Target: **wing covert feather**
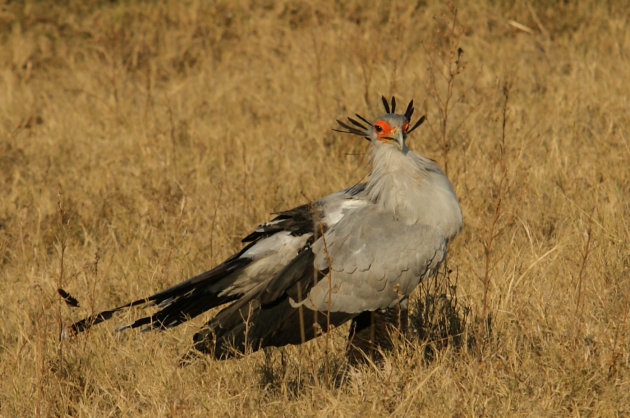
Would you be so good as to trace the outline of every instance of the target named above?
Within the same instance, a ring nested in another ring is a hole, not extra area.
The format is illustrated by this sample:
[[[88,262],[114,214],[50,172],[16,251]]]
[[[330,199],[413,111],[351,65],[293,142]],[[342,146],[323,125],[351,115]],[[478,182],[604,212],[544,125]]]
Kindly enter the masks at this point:
[[[331,311],[352,313],[387,308],[393,306],[410,293],[424,277],[433,272],[444,256],[446,241],[439,229],[426,225],[406,225],[395,219],[391,214],[371,208],[364,208],[343,220],[313,244],[312,249],[315,255],[314,266],[322,272],[329,268],[330,274],[314,286],[302,303],[309,308],[324,311],[328,309],[329,295],[329,279],[331,288],[330,307]]]

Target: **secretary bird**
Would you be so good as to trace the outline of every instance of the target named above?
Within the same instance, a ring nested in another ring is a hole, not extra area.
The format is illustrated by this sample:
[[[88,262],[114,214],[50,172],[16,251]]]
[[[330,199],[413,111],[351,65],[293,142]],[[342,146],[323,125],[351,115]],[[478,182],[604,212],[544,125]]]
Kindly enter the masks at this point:
[[[407,298],[421,280],[433,274],[445,255],[447,244],[462,227],[462,215],[458,200],[448,179],[434,162],[410,150],[405,140],[425,119],[424,115],[412,125],[413,101],[409,103],[404,114],[395,114],[396,102],[392,97],[391,104],[383,97],[385,112],[371,122],[359,115],[344,122],[338,121],[340,128],[334,130],[363,137],[369,141],[372,169],[368,180],[304,205],[279,213],[270,221],[260,225],[242,240],[245,247],[215,268],[152,295],[88,317],[67,327],[66,334],[74,335],[110,318],[117,312],[135,306],[157,306],[158,310],[119,329],[143,327],[148,330],[174,327],[215,307],[227,304],[194,335],[194,348],[222,359],[264,347],[303,343],[352,319],[349,348],[353,337],[359,336],[368,348],[375,339],[388,340],[376,334],[388,331],[383,325],[395,322],[394,310],[401,309],[406,312]]]

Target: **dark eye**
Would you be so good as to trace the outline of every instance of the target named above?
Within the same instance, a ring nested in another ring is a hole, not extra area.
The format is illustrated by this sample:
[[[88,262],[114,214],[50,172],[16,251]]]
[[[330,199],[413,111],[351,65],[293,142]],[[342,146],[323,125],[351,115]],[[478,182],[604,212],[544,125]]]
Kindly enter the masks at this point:
[[[384,129],[379,125],[375,125],[374,128],[376,132],[380,132]]]

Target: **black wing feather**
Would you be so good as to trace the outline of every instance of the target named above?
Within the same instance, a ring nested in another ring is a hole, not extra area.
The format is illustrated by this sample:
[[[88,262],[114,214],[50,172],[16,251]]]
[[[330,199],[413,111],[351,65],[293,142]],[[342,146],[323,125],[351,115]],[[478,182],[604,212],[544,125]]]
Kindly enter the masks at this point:
[[[286,211],[275,213],[277,216],[267,223],[259,225],[256,229],[242,240],[242,242],[254,242],[258,240],[272,235],[281,231],[288,231],[295,236],[313,232],[314,218],[312,205],[302,205]]]

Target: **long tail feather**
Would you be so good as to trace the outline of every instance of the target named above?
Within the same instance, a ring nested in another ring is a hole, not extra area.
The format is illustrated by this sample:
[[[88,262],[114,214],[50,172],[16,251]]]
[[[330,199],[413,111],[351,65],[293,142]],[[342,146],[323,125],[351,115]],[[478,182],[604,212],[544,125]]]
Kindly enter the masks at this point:
[[[126,309],[138,306],[149,306],[156,305],[161,308],[159,311],[139,319],[128,325],[121,327],[120,330],[148,325],[147,330],[158,328],[162,329],[176,326],[212,308],[231,301],[237,297],[220,296],[208,289],[212,284],[229,275],[248,264],[250,259],[233,257],[222,264],[213,269],[145,298],[136,300],[118,307],[100,312],[78,321],[67,327],[65,331],[65,335],[74,335],[112,318],[116,313]]]

